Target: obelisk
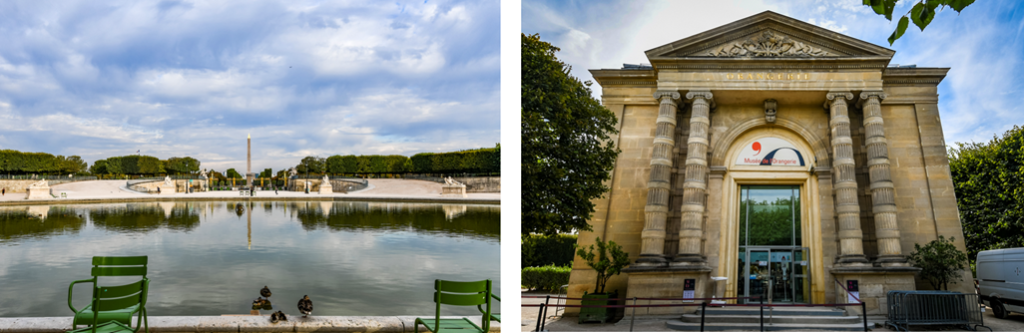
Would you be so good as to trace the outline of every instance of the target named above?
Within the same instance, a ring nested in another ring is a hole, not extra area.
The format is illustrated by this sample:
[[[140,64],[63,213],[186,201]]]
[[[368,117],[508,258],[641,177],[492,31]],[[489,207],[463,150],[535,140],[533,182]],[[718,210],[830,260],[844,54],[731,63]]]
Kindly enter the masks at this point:
[[[251,189],[253,185],[253,180],[254,176],[251,169],[251,134],[248,134],[247,137],[247,174],[246,172],[247,187]]]

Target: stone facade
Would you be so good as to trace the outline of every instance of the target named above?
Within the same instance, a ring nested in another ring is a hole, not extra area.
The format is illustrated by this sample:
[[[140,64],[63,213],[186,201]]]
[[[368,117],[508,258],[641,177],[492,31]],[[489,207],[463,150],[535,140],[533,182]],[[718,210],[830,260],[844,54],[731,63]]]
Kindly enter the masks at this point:
[[[652,66],[590,70],[602,89],[602,103],[617,116],[619,133],[610,138],[621,151],[608,185],[612,190],[598,200],[590,223],[594,230],[579,233],[580,246],[589,246],[598,237],[621,244],[634,264],[608,282],[606,289],[630,297],[681,297],[684,279],[696,280],[695,297],[735,297],[740,293],[742,269],[740,245],[741,191],[745,186],[784,186],[800,192],[791,214],[804,265],[800,267],[806,286],[804,303],[846,302],[846,293],[836,281],[857,280],[870,313],[880,313],[887,290],[930,288],[904,260],[916,244],[924,244],[940,236],[955,237],[956,247],[965,250],[937,106],[937,87],[949,68],[888,67],[894,51],[768,11],[646,52]],[[799,164],[750,163],[746,152],[768,142],[786,142],[781,154],[796,154]],[[594,272],[577,256],[570,279],[569,298],[593,290]],[[962,283],[950,286],[954,290],[973,292],[969,270]],[[653,308],[645,313],[683,312],[682,308]],[[727,277],[717,284],[711,277]]]

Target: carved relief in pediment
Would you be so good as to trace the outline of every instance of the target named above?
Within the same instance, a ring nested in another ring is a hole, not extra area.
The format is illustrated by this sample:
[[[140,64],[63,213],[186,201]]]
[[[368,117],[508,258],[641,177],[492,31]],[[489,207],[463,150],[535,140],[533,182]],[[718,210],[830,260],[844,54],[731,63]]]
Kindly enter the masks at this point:
[[[767,30],[761,33],[744,40],[726,43],[714,48],[710,51],[699,56],[725,57],[837,57],[840,55],[807,44],[770,30]]]

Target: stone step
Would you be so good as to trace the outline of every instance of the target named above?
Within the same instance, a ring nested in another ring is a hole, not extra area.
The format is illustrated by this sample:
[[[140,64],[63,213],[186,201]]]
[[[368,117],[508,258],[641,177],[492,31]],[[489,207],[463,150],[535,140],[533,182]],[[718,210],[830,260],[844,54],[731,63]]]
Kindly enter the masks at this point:
[[[784,324],[776,323],[772,325],[765,323],[764,328],[765,331],[788,331],[792,330],[807,331],[864,331],[863,323],[853,324],[793,324],[795,323]],[[705,323],[704,328],[705,331],[760,331],[761,327],[759,323],[741,323],[711,324]],[[700,331],[701,328],[700,323],[689,323],[678,320],[671,320],[666,322],[666,326],[671,329],[681,331]]]
[[[788,324],[792,323],[797,324],[855,324],[859,323],[863,326],[863,321],[862,317],[856,316],[796,316],[792,315],[786,316],[774,316],[770,317],[766,311],[764,318],[765,324],[773,323],[778,324],[783,323]],[[711,323],[718,324],[745,323],[755,323],[759,324],[761,319],[759,315],[742,315],[720,314],[709,314],[704,317],[705,324]],[[679,321],[694,323],[700,323],[701,319],[701,314],[684,314]]]
[[[846,316],[845,310],[828,307],[774,307],[771,311],[767,308],[764,309],[765,316],[768,316],[770,311],[774,317],[784,316]],[[757,307],[707,307],[707,314],[724,315],[750,315],[759,316],[761,310]],[[696,314],[700,315],[700,309],[698,309]]]

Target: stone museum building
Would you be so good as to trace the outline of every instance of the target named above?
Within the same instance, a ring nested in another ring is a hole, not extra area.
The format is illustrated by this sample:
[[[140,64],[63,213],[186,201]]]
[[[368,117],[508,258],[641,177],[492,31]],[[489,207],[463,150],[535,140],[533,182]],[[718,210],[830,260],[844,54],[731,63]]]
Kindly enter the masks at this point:
[[[594,231],[579,233],[579,245],[588,247],[598,237],[618,243],[629,253],[631,265],[608,282],[607,291],[617,290],[619,297],[684,297],[684,284],[693,286],[692,297],[770,297],[774,303],[847,303],[849,282],[854,281],[869,313],[884,313],[886,291],[931,289],[905,260],[917,244],[923,245],[942,236],[955,238],[957,248],[965,251],[939,114],[937,88],[949,69],[891,64],[895,51],[771,12],[765,12],[646,51],[650,65],[627,65],[620,69],[590,70],[602,90],[601,102],[617,116],[619,133],[611,138],[621,150],[608,186],[612,189],[598,200],[590,223]],[[595,273],[578,256],[573,264],[568,297],[578,297],[594,290]],[[637,314],[694,312],[694,307],[637,308]],[[969,269],[953,290],[974,293]]]

